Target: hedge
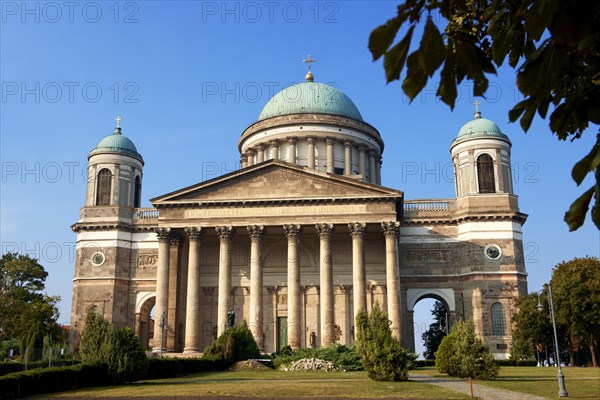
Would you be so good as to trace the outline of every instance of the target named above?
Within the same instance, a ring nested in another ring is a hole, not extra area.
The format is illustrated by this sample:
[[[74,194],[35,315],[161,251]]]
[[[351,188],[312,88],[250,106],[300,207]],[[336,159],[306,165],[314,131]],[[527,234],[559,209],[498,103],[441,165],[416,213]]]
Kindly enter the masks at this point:
[[[70,390],[79,388],[110,385],[115,383],[108,373],[107,367],[103,365],[78,364],[73,366],[44,368],[33,369],[25,371],[13,373],[0,377],[0,399],[10,399],[38,394]],[[150,358],[148,371],[144,379],[155,379],[166,378],[189,373],[212,371],[222,369],[221,363],[198,358],[185,359],[169,358],[158,359]]]
[[[80,364],[75,366],[61,367],[39,368],[10,374],[0,377],[0,399],[9,399],[43,393],[61,391],[93,386],[103,386],[109,384],[111,381],[105,366],[96,366]]]
[[[2,362],[0,365],[0,376],[2,376],[10,373],[21,372],[25,370],[25,364],[21,362]],[[43,361],[33,361],[27,363],[27,369],[48,368],[48,361],[47,360]],[[52,367],[67,366],[79,364],[79,361],[69,360],[52,360]]]
[[[506,360],[496,360],[496,363],[501,366],[525,366],[523,367],[537,366],[537,361],[535,360],[515,360],[510,359]]]

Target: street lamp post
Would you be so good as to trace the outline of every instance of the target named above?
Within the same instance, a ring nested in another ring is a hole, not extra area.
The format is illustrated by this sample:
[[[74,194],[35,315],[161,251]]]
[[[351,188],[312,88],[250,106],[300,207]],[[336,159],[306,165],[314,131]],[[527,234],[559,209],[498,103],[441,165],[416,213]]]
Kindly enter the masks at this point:
[[[165,316],[165,312],[163,312],[161,316],[159,327],[161,328],[160,347],[160,358],[162,358],[163,351],[164,345],[164,332],[166,325]]]
[[[551,316],[552,318],[555,347],[555,360],[558,366],[558,374],[557,374],[559,389],[559,397],[568,397],[568,393],[566,389],[564,377],[561,366],[559,351],[555,318],[555,314],[553,304],[553,300],[551,286],[549,282],[548,285],[549,301]],[[544,307],[542,305],[540,296],[538,291],[538,302],[537,309],[542,311]]]

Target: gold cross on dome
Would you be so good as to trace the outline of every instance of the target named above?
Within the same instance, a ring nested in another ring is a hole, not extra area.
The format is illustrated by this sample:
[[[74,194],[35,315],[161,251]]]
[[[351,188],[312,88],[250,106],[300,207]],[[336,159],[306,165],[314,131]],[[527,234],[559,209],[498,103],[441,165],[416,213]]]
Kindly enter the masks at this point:
[[[120,116],[117,116],[116,121],[116,127],[119,128],[120,128],[120,124],[121,118]]]
[[[305,60],[303,60],[304,63],[308,63],[308,70],[310,73],[311,69],[310,64],[315,62],[318,60],[314,59],[311,59],[311,55],[309,54],[308,53],[308,58]]]
[[[476,100],[473,104],[475,105],[476,109],[476,113],[479,113],[479,109],[478,108],[481,103],[480,102]]]

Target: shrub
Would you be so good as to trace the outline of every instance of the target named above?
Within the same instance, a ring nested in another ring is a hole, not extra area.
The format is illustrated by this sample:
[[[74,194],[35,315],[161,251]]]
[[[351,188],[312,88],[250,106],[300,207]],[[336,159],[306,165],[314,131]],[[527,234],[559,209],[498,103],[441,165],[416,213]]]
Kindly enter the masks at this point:
[[[228,366],[238,361],[260,358],[260,352],[257,344],[245,321],[237,326],[227,329],[224,333],[219,336],[215,342],[205,349],[203,356],[206,360],[221,362],[224,366]]]
[[[327,347],[317,349],[305,348],[292,351],[291,348],[287,347],[272,355],[274,368],[278,368],[282,365],[291,363],[298,360],[305,359],[318,359],[331,362],[347,371],[357,371],[364,370],[360,356],[357,352],[355,347],[350,347],[334,344]]]
[[[356,347],[370,378],[377,381],[399,381],[408,379],[408,370],[414,365],[417,355],[412,353],[408,353],[392,335],[390,324],[386,314],[382,311],[378,303],[375,303],[370,315],[364,310],[359,311],[356,317],[357,334]]]
[[[465,322],[459,321],[453,326],[449,335],[443,339],[436,355],[436,366],[439,372],[453,376],[463,378],[489,380],[493,379],[498,375],[499,367],[489,350],[475,334],[472,322],[469,321]]]
[[[94,365],[105,365],[109,374],[115,383],[127,382],[131,383],[144,377],[148,367],[148,361],[139,339],[128,326],[116,332],[107,321],[94,313],[89,313],[86,319],[86,324],[82,334],[79,352],[82,362]]]
[[[108,360],[108,372],[116,382],[126,382],[131,383],[144,378],[148,367],[148,359],[143,349],[139,339],[128,326],[118,331],[112,331],[112,337],[111,344],[112,352]]]
[[[0,363],[0,376],[2,376],[10,373],[23,372],[25,369],[25,363],[21,362],[6,362],[4,363]],[[66,359],[64,360],[52,360],[52,367],[67,366],[71,366],[79,363],[79,361]],[[47,359],[42,361],[28,362],[27,367],[28,370],[42,368],[48,368],[48,363]]]

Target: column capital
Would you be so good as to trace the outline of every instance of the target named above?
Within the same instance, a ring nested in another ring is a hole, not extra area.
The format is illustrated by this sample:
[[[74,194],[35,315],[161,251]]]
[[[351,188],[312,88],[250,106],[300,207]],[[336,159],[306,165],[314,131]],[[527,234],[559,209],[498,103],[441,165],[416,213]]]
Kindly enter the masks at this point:
[[[301,233],[303,229],[302,225],[296,224],[287,224],[282,226],[285,234],[288,238],[293,238],[297,237]]]
[[[158,227],[160,228],[155,228],[154,230],[157,235],[158,241],[161,242],[169,242],[170,238],[171,230],[170,228],[166,228]]]
[[[316,137],[314,136],[309,136],[311,137],[307,137],[307,142],[310,144],[314,144],[316,140]]]
[[[253,149],[247,149],[245,153],[247,157],[251,157],[255,154],[255,150]]]
[[[216,226],[215,229],[217,236],[221,239],[228,239],[232,237],[235,233],[235,228],[231,226]]]
[[[348,226],[350,233],[351,237],[358,237],[363,236],[366,231],[366,223],[356,222],[354,223],[349,223]]]
[[[189,227],[184,229],[184,230],[188,237],[190,241],[195,240],[199,240],[202,238],[203,234],[202,227]]]
[[[255,146],[257,152],[263,151],[264,149],[264,148],[263,144],[259,144]]]
[[[353,142],[350,140],[344,140],[343,143],[344,147],[349,148],[353,145]]]
[[[248,225],[247,228],[248,233],[251,238],[255,238],[262,237],[266,231],[265,227],[261,225]]]
[[[361,152],[366,152],[366,151],[368,148],[368,146],[363,144],[359,144],[357,147],[360,153]]]
[[[352,285],[340,285],[338,287],[341,293],[345,294],[349,293],[352,288]]]
[[[324,138],[326,139],[326,144],[329,145],[333,145],[335,143],[336,139],[333,137],[328,137]]]
[[[368,153],[371,156],[375,156],[377,153],[378,152],[374,149],[370,149],[369,148]]]
[[[291,136],[286,138],[288,143],[291,144],[296,144],[298,139],[296,136]]]
[[[280,145],[280,140],[278,139],[273,139],[269,141],[269,142],[272,147],[279,147]]]
[[[387,221],[381,223],[382,228],[384,236],[394,235],[399,238],[400,230],[399,232],[400,222],[396,221]]]
[[[173,247],[179,247],[181,244],[181,240],[179,236],[171,236],[170,241],[170,246]]]
[[[334,225],[333,224],[325,223],[319,223],[315,225],[317,232],[317,233],[320,237],[329,236],[333,233],[334,229]]]

